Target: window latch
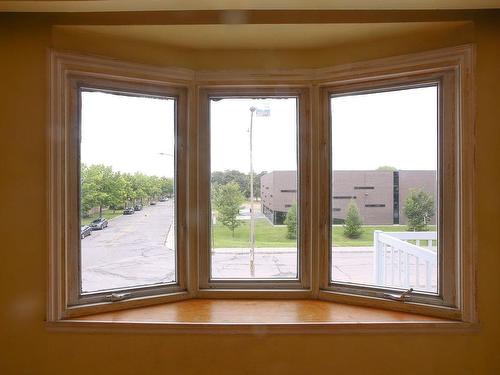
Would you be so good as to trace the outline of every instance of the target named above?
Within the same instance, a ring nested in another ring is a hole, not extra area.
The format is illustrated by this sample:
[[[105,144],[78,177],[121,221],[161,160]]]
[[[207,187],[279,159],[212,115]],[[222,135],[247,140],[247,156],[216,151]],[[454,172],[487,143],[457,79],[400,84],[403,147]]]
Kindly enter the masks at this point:
[[[131,293],[113,293],[109,295],[107,295],[105,296],[106,300],[113,302],[123,300],[131,296]]]
[[[397,301],[404,302],[410,299],[411,295],[412,291],[413,293],[413,288],[410,288],[404,292],[400,294],[385,293],[384,292],[383,297],[393,300]]]

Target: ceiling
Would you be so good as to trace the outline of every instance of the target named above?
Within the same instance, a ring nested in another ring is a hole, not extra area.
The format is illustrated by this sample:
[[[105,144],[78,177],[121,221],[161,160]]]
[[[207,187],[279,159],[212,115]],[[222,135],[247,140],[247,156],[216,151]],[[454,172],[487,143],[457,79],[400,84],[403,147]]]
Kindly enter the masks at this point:
[[[237,25],[138,25],[116,26],[55,26],[56,32],[71,32],[96,34],[103,37],[115,38],[192,49],[289,49],[320,48],[383,38],[391,38],[399,36],[414,36],[423,33],[455,33],[468,26],[469,22],[416,22],[412,23],[375,23],[353,24],[321,24]]]
[[[17,12],[80,12],[125,11],[172,10],[212,10],[235,9],[328,9],[349,9],[353,10],[362,9],[376,10],[393,9],[409,10],[414,9],[477,9],[500,8],[500,0],[82,0],[78,1],[66,0],[45,1],[41,0],[32,1],[26,0],[0,0],[0,11]]]

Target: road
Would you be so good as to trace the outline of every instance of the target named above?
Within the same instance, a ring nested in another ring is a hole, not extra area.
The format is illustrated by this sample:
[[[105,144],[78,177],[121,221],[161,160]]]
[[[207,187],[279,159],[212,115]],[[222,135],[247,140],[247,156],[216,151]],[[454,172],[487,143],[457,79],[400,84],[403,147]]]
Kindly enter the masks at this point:
[[[109,221],[109,225],[105,230],[93,231],[91,235],[81,241],[82,292],[94,292],[98,290],[120,288],[143,285],[149,285],[175,281],[175,254],[173,246],[173,201],[159,202],[153,206],[146,206],[143,210],[131,215],[120,215]],[[168,236],[172,228],[172,234]]]

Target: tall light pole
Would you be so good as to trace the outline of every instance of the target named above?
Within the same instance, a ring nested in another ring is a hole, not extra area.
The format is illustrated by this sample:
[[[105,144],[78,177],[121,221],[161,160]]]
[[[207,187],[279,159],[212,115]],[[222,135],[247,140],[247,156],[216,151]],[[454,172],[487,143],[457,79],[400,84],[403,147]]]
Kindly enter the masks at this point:
[[[249,140],[250,172],[250,240],[249,238],[250,246],[250,271],[251,277],[255,277],[255,262],[254,264],[255,256],[255,229],[254,206],[254,181],[253,158],[253,119],[256,108],[252,106],[250,109],[250,117]]]

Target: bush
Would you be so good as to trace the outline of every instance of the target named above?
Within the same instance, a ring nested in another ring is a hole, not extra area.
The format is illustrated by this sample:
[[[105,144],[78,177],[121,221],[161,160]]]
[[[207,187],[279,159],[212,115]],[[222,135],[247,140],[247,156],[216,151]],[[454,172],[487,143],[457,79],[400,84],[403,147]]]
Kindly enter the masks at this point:
[[[290,239],[296,239],[297,237],[297,205],[295,202],[290,208],[286,215],[286,217],[284,221],[284,223],[287,227],[287,238]]]
[[[344,236],[351,239],[359,238],[362,233],[361,224],[362,226],[362,220],[357,206],[353,199],[351,200],[347,209],[346,217],[343,228],[344,228]]]
[[[421,189],[410,189],[410,193],[405,202],[404,212],[408,220],[408,231],[427,231],[429,222],[434,215],[434,201],[431,195]]]

